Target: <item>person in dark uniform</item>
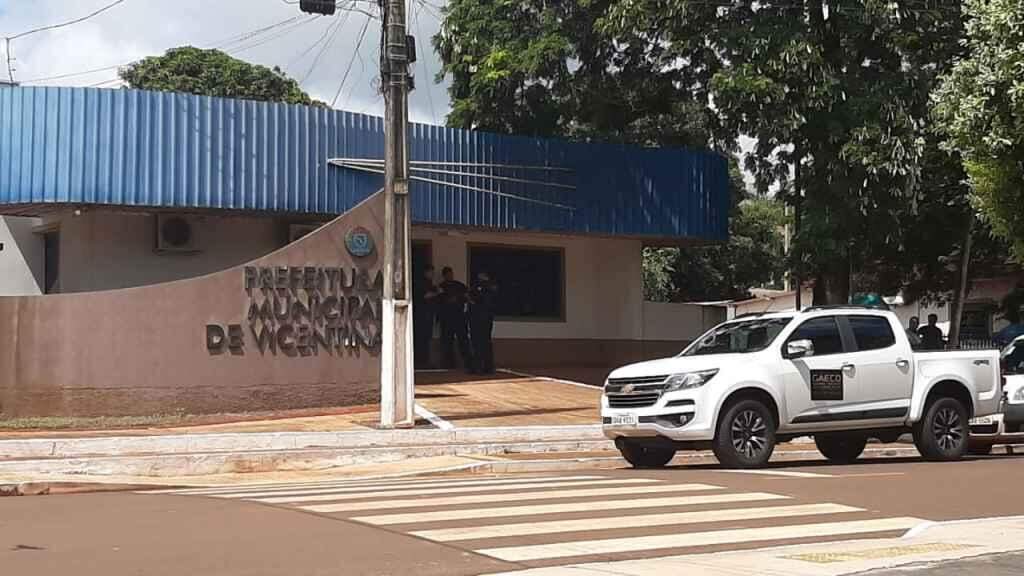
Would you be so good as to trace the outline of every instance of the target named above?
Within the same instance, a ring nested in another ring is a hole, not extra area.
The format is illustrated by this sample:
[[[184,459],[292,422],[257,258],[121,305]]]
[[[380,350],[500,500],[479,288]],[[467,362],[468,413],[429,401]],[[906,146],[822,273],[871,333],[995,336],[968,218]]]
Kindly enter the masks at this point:
[[[414,358],[416,369],[431,369],[430,348],[437,311],[437,302],[440,292],[434,283],[434,270],[433,266],[426,266],[422,276],[414,281],[413,307],[414,313]]]
[[[440,287],[439,319],[441,327],[442,368],[451,369],[455,368],[455,342],[457,341],[460,355],[464,366],[467,370],[472,368],[465,309],[468,289],[466,285],[454,279],[451,267],[445,267],[442,271],[443,280]]]
[[[942,350],[944,347],[942,330],[937,325],[938,317],[935,313],[928,316],[928,324],[919,328],[918,331],[921,341],[921,347],[925,350]]]
[[[496,304],[496,298],[497,288],[486,272],[480,272],[469,294],[469,314],[470,336],[472,345],[474,362],[474,371],[481,374],[490,374],[494,372],[494,361],[492,336]]]

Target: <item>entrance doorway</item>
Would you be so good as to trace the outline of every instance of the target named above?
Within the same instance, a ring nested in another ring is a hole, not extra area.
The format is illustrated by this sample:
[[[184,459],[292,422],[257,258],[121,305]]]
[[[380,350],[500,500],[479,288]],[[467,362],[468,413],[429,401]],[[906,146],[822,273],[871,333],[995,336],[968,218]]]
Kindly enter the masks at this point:
[[[413,294],[413,305],[414,363],[417,369],[431,368],[431,354],[435,317],[434,308],[426,305],[423,299],[426,269],[432,265],[432,244],[428,241],[414,241],[411,246],[411,267]]]

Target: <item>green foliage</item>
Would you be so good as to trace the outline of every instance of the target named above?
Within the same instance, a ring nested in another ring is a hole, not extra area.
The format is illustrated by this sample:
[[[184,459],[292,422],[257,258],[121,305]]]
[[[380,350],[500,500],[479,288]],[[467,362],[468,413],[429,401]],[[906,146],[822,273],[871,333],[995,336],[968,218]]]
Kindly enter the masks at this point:
[[[622,45],[618,36],[605,31],[604,20],[619,0],[574,0],[551,2],[544,0],[450,0],[445,10],[445,20],[433,43],[444,64],[439,76],[449,78],[452,110],[448,118],[449,126],[535,136],[552,136],[670,146],[708,146],[715,128],[713,111],[708,104],[707,92],[685,66],[670,66],[671,59],[657,46],[643,52]]]
[[[315,101],[299,87],[298,83],[276,67],[272,69],[238,60],[219,50],[207,50],[186,46],[169,50],[162,56],[145,58],[120,70],[119,75],[131,88],[148,90],[173,91],[210,96],[279,102],[294,104],[327,106],[323,102]]]
[[[947,137],[947,146],[963,156],[976,206],[987,219],[995,233],[1011,242],[1017,259],[1024,260],[1024,173],[1024,0],[965,0],[964,5],[970,19],[966,25],[968,56],[960,60],[944,78],[941,87],[936,91],[934,111]]]
[[[803,217],[795,245],[802,258],[790,264],[806,279],[817,279],[816,302],[846,303],[852,269],[858,291],[892,293],[902,290],[933,297],[955,284],[955,265],[971,214],[962,166],[939,149],[932,125],[930,94],[964,49],[960,42],[965,26],[959,2],[866,0],[760,0],[756,2],[709,2],[705,0],[450,0],[435,44],[445,65],[440,75],[451,79],[451,125],[510,133],[624,141],[644,144],[704,146],[731,153],[738,135],[752,136],[758,144],[746,163],[761,196],[774,189],[780,202],[802,205]],[[763,230],[747,230],[745,208],[734,211],[731,226],[734,238],[728,245],[679,251],[647,250],[651,296],[674,298],[711,299],[741,295],[750,287],[780,276],[777,270],[786,264],[779,250],[760,251]],[[1002,264],[1001,245],[979,226],[973,242],[992,269]],[[999,89],[1008,99],[1023,92]],[[799,182],[793,183],[794,164],[799,163]],[[996,0],[1019,7],[1024,0]],[[1005,226],[992,219],[993,227],[1001,233]],[[980,182],[982,173],[972,169],[971,177]]]
[[[749,288],[768,285],[780,281],[784,273],[783,227],[787,224],[783,204],[770,198],[753,198],[741,201],[730,220],[730,239],[726,244],[694,248],[646,248],[644,254],[645,298],[655,301],[712,301],[746,298]]]

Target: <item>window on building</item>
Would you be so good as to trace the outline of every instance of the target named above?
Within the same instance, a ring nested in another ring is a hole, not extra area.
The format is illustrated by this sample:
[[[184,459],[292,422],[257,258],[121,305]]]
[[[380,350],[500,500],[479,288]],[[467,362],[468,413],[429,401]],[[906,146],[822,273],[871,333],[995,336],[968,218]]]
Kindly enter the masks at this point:
[[[43,234],[44,246],[44,294],[59,293],[59,288],[60,236],[59,231],[51,231]]]
[[[470,246],[468,250],[469,280],[471,284],[480,272],[486,272],[497,285],[496,315],[500,318],[526,320],[564,320],[564,253],[560,249],[494,246]]]
[[[863,351],[882,349],[887,348],[895,344],[895,337],[888,319],[876,316],[849,316],[848,320],[856,342],[858,350]]]
[[[843,353],[843,344],[839,329],[834,317],[822,317],[806,321],[793,332],[787,341],[805,340],[811,340],[814,347],[814,356]]]

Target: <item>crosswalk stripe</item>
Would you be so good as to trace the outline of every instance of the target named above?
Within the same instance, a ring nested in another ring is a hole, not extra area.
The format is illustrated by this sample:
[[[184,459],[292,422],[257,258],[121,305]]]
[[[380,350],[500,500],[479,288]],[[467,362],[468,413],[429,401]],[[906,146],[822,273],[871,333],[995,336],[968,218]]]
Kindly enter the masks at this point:
[[[711,510],[692,512],[651,514],[600,519],[591,518],[570,520],[511,524],[414,531],[409,534],[431,540],[441,542],[576,532],[704,523],[847,513],[860,512],[864,509],[830,503],[800,505]]]
[[[762,501],[784,500],[791,497],[768,493],[752,492],[754,493],[739,493],[687,496],[644,498],[536,505],[517,506],[407,513],[397,513],[354,517],[353,520],[376,525],[387,525],[507,517],[540,515],[562,513],[659,508]]]
[[[703,484],[678,484],[676,485],[641,486],[569,490],[561,490],[502,494],[501,498],[511,501],[539,500],[633,495],[691,491],[715,490],[720,487]],[[301,506],[301,509],[314,512],[327,513],[351,511],[442,506],[454,506],[466,504],[491,503],[495,500],[495,496],[491,494],[414,499],[383,500],[371,502],[363,502]]]
[[[146,493],[153,494],[200,495],[212,495],[216,494],[284,490],[312,489],[322,487],[402,487],[413,485],[426,485],[431,484],[444,485],[471,481],[482,483],[492,482],[499,483],[531,481],[558,480],[568,478],[563,476],[550,475],[548,476],[527,476],[510,479],[506,476],[474,476],[470,478],[465,476],[433,479],[415,478],[405,478],[396,480],[372,479],[329,480],[314,482],[253,484],[232,485],[202,488],[154,490]],[[595,475],[568,477],[576,479],[595,479],[604,477]]]
[[[568,476],[561,477],[497,480],[484,481],[480,480],[468,480],[459,482],[437,483],[433,482],[425,483],[413,483],[397,485],[382,485],[369,484],[353,486],[346,484],[335,485],[327,484],[320,486],[289,490],[285,489],[261,491],[243,491],[209,494],[209,496],[223,498],[254,498],[282,496],[298,496],[328,493],[345,493],[371,490],[378,491],[401,491],[421,488],[426,489],[434,488],[443,489],[450,487],[479,487],[483,489],[491,487],[531,484],[599,480],[609,480],[609,477],[595,476]]]
[[[270,497],[266,498],[253,498],[255,501],[272,504],[333,501],[375,498],[388,498],[402,496],[417,496],[441,494],[453,494],[479,492],[495,492],[541,488],[555,488],[589,486],[650,484],[660,482],[653,479],[638,478],[626,479],[617,479],[591,480],[559,482],[532,483],[496,486],[491,485],[460,487],[427,488],[403,490],[362,492],[338,491],[308,495]]]
[[[582,541],[522,546],[516,546],[474,550],[478,553],[511,562],[517,562],[564,558],[573,556],[604,555],[619,553],[639,552],[671,548],[683,548],[777,540],[906,530],[921,522],[921,519],[906,517],[881,519],[753,528],[730,529],[704,532]]]

